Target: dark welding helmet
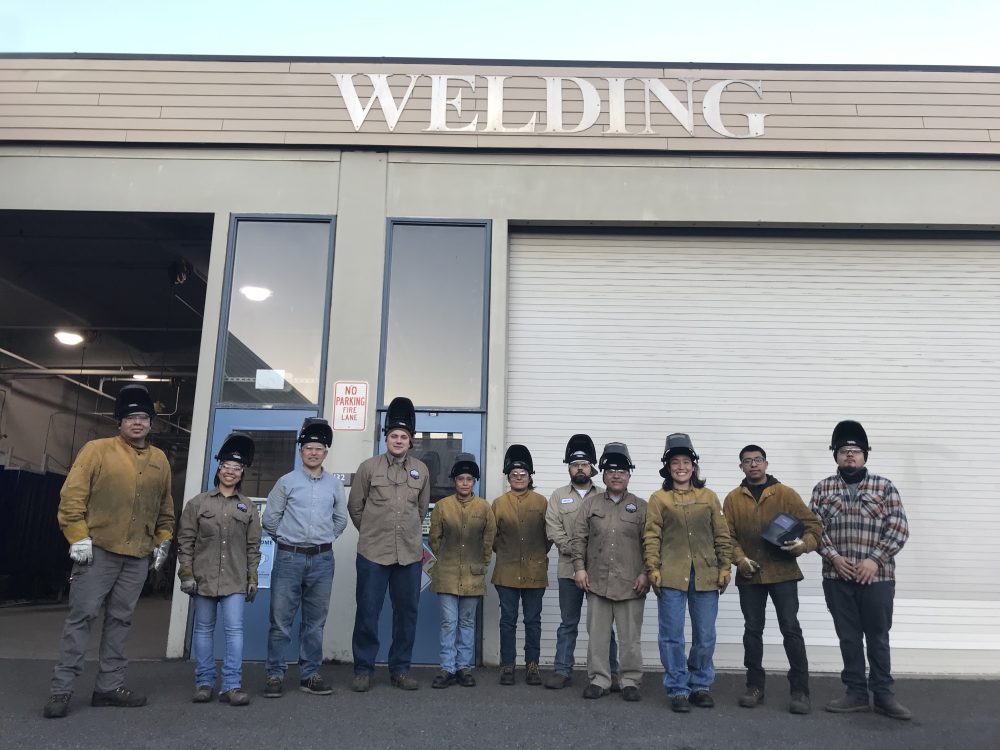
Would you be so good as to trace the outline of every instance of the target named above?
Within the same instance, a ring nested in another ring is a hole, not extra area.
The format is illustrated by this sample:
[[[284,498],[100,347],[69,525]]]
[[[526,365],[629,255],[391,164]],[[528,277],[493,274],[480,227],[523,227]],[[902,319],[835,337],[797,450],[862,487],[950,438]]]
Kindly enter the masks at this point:
[[[778,547],[787,542],[800,537],[805,533],[805,526],[797,517],[780,511],[770,522],[761,536],[766,541]]]

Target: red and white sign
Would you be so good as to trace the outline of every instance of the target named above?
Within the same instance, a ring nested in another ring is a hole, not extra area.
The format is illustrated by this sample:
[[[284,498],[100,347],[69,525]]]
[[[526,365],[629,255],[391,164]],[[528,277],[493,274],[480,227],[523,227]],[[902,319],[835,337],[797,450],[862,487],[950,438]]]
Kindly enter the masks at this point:
[[[334,430],[364,430],[366,426],[369,384],[364,381],[337,381],[335,385],[335,400],[332,426]]]

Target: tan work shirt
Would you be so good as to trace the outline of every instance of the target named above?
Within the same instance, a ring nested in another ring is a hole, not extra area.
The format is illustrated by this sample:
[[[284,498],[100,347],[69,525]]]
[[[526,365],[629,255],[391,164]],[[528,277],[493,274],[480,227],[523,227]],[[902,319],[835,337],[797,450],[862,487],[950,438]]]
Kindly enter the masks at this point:
[[[428,509],[430,498],[430,483],[429,470],[424,463],[407,455],[398,459],[387,453],[367,459],[360,465],[353,480],[348,499],[348,511],[352,522],[359,531],[358,553],[371,562],[382,565],[408,565],[423,559],[422,521]]]
[[[491,581],[496,585],[517,588],[547,588],[548,551],[553,543],[546,537],[545,528],[546,499],[530,489],[521,494],[509,491],[494,500],[492,506],[497,531],[494,546],[496,561]]]
[[[109,552],[134,557],[146,557],[157,545],[172,538],[174,526],[174,510],[171,492],[171,470],[165,454],[159,448],[149,445],[142,449],[136,449],[120,436],[90,441],[84,445],[73,464],[62,488],[57,518],[61,530],[71,544],[90,536],[95,545]]]
[[[217,597],[246,592],[248,583],[257,583],[257,569],[260,559],[261,525],[256,508],[248,497],[238,492],[228,498],[216,487],[191,499],[183,508],[176,534],[178,575],[182,580],[193,579],[197,582],[197,593],[204,596]]]
[[[454,494],[438,501],[432,511],[428,543],[437,558],[430,572],[432,582],[430,591],[461,596],[483,596],[485,592],[485,574],[491,558],[496,530],[496,523],[489,503],[481,497],[471,496],[463,500]]]
[[[557,570],[558,577],[572,579],[574,575],[571,541],[574,533],[577,515],[585,500],[600,494],[600,490],[592,484],[582,496],[571,482],[555,490],[549,498],[545,517],[547,537],[556,545],[559,555]]]
[[[586,570],[589,578],[589,592],[616,601],[645,597],[633,589],[636,578],[646,572],[643,557],[643,537],[648,503],[627,491],[616,504],[606,491],[588,497],[577,514],[572,542],[572,563],[575,571]]]

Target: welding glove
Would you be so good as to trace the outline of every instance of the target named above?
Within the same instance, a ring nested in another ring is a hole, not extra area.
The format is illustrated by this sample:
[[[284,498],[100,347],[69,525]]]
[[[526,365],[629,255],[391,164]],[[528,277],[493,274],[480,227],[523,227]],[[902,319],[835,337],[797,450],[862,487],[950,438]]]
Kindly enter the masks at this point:
[[[153,549],[153,569],[158,572],[163,566],[166,561],[169,551],[171,542],[170,540],[166,540]]]
[[[87,537],[71,544],[69,551],[70,558],[75,562],[87,565],[93,563],[93,545],[91,537]]]

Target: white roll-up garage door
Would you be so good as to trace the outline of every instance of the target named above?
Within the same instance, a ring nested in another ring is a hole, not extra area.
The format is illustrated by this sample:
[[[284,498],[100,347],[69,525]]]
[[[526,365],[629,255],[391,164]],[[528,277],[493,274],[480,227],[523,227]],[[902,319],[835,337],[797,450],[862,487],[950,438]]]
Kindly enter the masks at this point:
[[[713,236],[524,233],[512,235],[510,244],[506,440],[528,444],[535,458],[537,488],[545,495],[568,480],[561,460],[566,439],[574,432],[589,432],[599,449],[607,440],[627,441],[637,467],[630,489],[646,498],[656,489],[665,434],[678,430],[691,433],[709,486],[722,498],[742,480],[737,453],[745,443],[758,443],[767,449],[771,472],[808,500],[813,484],[836,469],[828,448],[832,426],[843,418],[859,419],[873,444],[868,468],[891,478],[900,489],[911,527],[911,539],[898,558],[893,644],[895,672],[1000,674],[1000,570],[995,547],[1000,531],[1000,248],[998,241],[891,237]],[[819,557],[813,553],[802,560],[801,617],[813,670],[836,671],[841,666],[835,633],[822,598]],[[717,667],[742,668],[742,618],[735,589],[721,597]],[[559,616],[556,590],[549,588],[543,615],[543,661],[551,662]],[[643,631],[645,666],[658,669],[655,601],[649,597]],[[785,669],[780,637],[769,609],[767,658],[769,667]],[[581,632],[576,661],[585,662],[586,632]],[[554,553],[549,577],[555,583]]]

